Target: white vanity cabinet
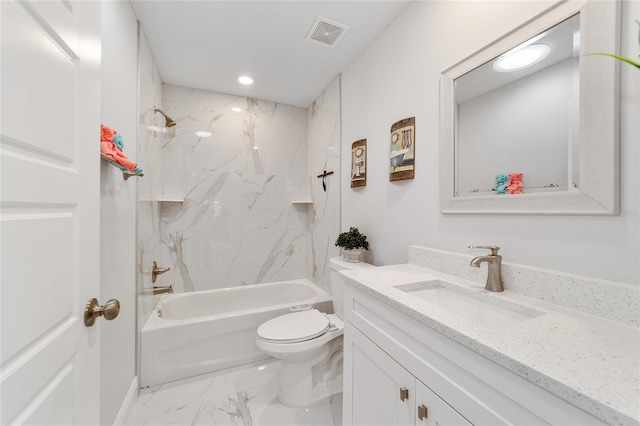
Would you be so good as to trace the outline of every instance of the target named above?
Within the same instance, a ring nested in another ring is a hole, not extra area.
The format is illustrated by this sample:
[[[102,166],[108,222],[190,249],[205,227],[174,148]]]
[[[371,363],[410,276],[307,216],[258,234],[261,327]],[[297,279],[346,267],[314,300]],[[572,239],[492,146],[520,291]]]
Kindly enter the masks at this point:
[[[411,312],[405,313],[353,286],[347,284],[345,291],[344,401],[343,410],[344,426],[397,425],[540,425],[551,424],[574,425],[604,425],[601,421],[543,389],[438,332],[410,316]],[[428,416],[421,421],[418,417],[418,408],[424,404]],[[407,389],[406,399],[401,401],[401,389]]]
[[[470,423],[381,349],[351,325],[346,325],[344,345],[349,348],[347,363],[351,366],[352,372],[348,377],[350,396],[348,419],[345,424],[369,426],[378,425],[470,425]]]

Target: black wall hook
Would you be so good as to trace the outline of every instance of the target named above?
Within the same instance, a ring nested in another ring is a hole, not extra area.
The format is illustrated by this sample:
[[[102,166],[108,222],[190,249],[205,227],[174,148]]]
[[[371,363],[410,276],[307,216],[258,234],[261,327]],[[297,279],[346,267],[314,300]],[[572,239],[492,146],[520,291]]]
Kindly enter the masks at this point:
[[[334,173],[333,171],[326,172],[328,171],[324,170],[322,174],[317,176],[317,178],[322,178],[322,186],[325,193],[326,191],[326,177]]]

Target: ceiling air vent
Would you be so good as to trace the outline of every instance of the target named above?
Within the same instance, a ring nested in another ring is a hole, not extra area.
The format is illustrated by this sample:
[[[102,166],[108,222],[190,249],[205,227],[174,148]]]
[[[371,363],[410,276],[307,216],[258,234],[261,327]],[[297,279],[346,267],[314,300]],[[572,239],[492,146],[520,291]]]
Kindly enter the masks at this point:
[[[348,26],[330,20],[323,17],[318,17],[307,35],[306,40],[328,47],[333,48],[338,43],[348,30]]]

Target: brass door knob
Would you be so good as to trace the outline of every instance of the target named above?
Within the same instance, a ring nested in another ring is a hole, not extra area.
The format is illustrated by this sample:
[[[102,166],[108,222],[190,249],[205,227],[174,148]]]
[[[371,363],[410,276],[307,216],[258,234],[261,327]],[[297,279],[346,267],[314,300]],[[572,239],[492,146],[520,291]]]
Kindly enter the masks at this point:
[[[116,299],[111,299],[106,302],[104,306],[100,306],[98,300],[93,297],[87,304],[84,311],[84,322],[87,327],[90,327],[94,325],[95,321],[98,317],[103,316],[107,320],[113,320],[118,316],[120,309],[120,302]]]

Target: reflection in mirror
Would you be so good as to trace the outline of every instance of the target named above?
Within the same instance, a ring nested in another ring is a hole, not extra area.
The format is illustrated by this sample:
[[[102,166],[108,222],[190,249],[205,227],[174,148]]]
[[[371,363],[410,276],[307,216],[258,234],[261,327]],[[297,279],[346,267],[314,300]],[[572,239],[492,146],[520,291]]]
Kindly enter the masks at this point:
[[[444,71],[441,77],[440,169],[441,211],[448,214],[542,214],[617,215],[619,202],[618,101],[618,61],[604,61],[587,53],[604,52],[618,53],[619,43],[620,1],[577,0],[559,3],[508,34]],[[509,182],[496,181],[498,176],[521,173],[521,191],[503,191]],[[520,62],[523,58],[529,61],[528,67]]]
[[[578,185],[577,171],[579,131],[579,60],[580,24],[579,15],[576,15],[531,38],[492,60],[456,79],[454,85],[457,114],[455,186],[455,196],[480,195],[492,194],[497,174],[522,173],[523,193],[530,192],[568,190],[572,184]],[[497,189],[494,194],[502,193]]]

